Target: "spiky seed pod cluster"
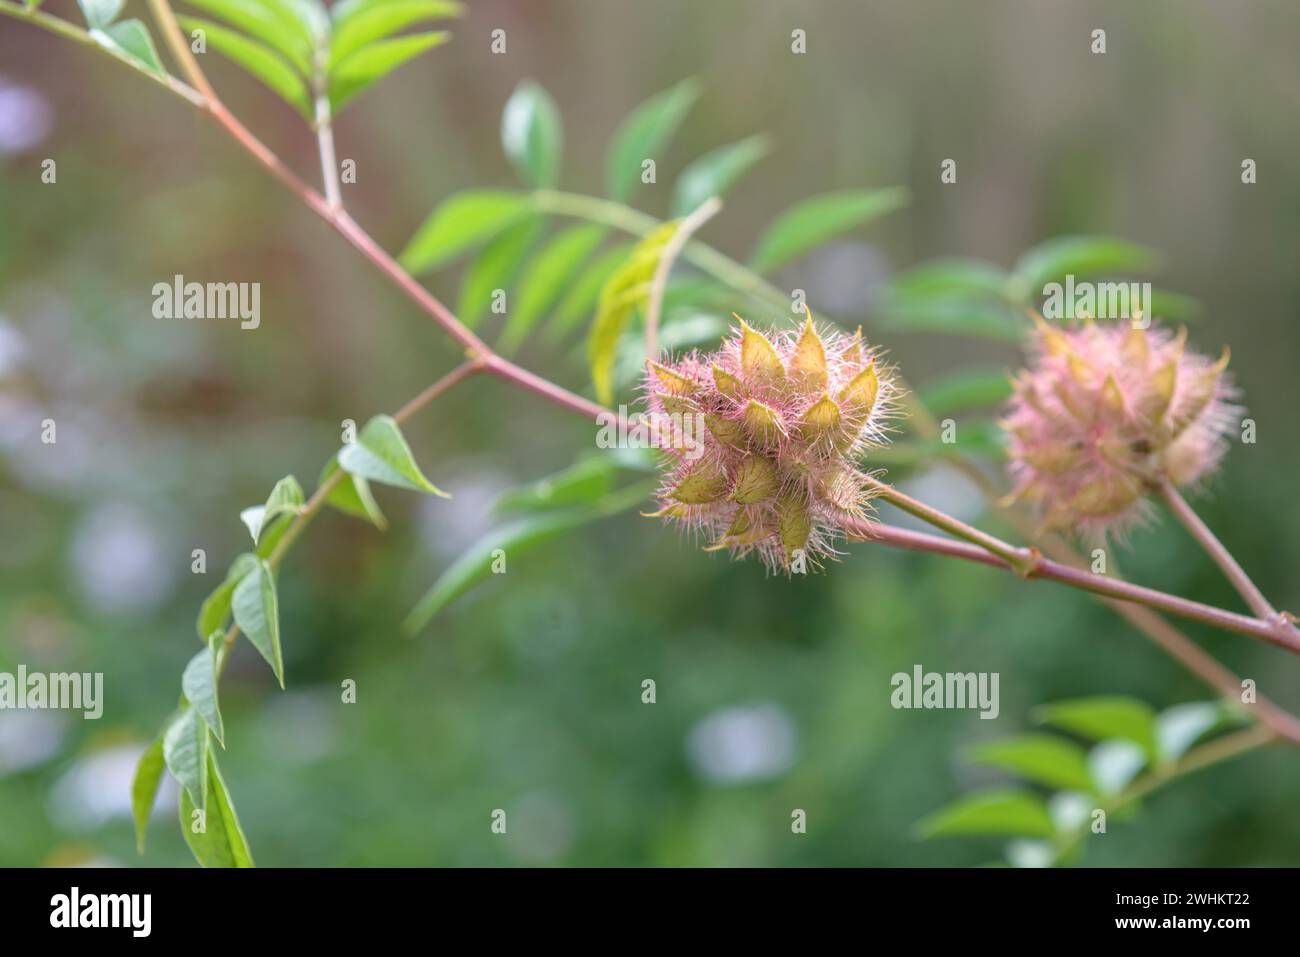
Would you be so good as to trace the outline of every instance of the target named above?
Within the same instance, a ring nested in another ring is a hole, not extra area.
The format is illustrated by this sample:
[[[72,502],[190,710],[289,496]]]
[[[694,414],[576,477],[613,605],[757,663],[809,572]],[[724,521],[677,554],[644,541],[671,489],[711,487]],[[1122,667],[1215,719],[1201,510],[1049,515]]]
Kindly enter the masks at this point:
[[[1217,466],[1226,449],[1225,435],[1243,410],[1231,403],[1234,391],[1226,374],[1228,350],[1216,362],[1185,347],[1185,328],[1176,334],[1154,325],[1145,330],[1130,322],[1100,325],[1089,321],[1069,327],[1053,327],[1036,316],[1031,365],[1015,377],[1009,413],[1004,420],[1015,496],[1036,503],[1047,529],[1077,528],[1094,539],[1122,533],[1142,515],[1151,483],[1163,476],[1180,486],[1201,480]]]
[[[737,317],[741,325],[714,353],[693,353],[663,364],[650,362],[646,377],[646,400],[655,421],[665,430],[657,443],[669,453],[667,474],[658,494],[661,509],[655,513],[708,540],[707,550],[728,550],[737,558],[755,551],[772,570],[802,571],[834,553],[833,542],[843,534],[845,519],[865,520],[871,495],[868,476],[859,469],[861,453],[886,441],[886,424],[898,393],[890,368],[862,341],[861,330],[851,337],[831,329],[819,333],[809,316],[801,330],[764,335]],[[696,435],[684,435],[694,424],[703,426]]]

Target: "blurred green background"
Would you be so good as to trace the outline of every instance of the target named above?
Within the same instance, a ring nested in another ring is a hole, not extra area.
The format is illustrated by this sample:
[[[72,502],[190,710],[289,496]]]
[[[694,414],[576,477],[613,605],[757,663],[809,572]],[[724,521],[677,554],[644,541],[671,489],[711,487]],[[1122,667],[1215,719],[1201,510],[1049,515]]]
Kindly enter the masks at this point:
[[[827,574],[790,582],[700,551],[632,512],[519,558],[409,641],[398,622],[442,569],[488,526],[497,492],[565,466],[592,443],[589,426],[493,381],[472,381],[406,428],[427,475],[455,496],[450,502],[379,490],[394,527],[386,535],[332,512],[318,520],[282,569],[280,592],[288,691],[243,643],[222,687],[228,746],[221,763],[258,863],[277,865],[923,865],[983,863],[1000,855],[999,840],[917,840],[914,822],[966,790],[1003,779],[960,758],[970,743],[1026,729],[1035,704],[1086,694],[1134,694],[1160,708],[1213,695],[1109,611],[1077,593],[950,561],[856,545]],[[734,190],[703,238],[741,258],[770,218],[799,198],[840,187],[907,185],[912,205],[782,271],[777,285],[808,288],[814,305],[857,319],[919,385],[968,364],[1015,367],[1014,348],[872,329],[880,285],[895,271],[944,254],[1011,264],[1022,250],[1058,233],[1112,233],[1163,251],[1162,285],[1196,297],[1205,309],[1191,340],[1208,353],[1227,343],[1260,440],[1235,449],[1197,507],[1279,607],[1300,608],[1300,514],[1295,507],[1300,353],[1299,7],[1293,2],[836,2],[472,0],[451,44],[411,64],[348,110],[337,125],[339,156],[358,165],[344,196],[354,217],[395,252],[441,196],[466,187],[516,185],[498,142],[501,106],[521,78],[537,78],[558,100],[566,125],[564,188],[600,193],[607,137],[632,106],[689,75],[704,92],[639,205],[666,216],[673,172],[705,150],[765,130],[775,152]],[[458,360],[449,340],[204,118],[105,58],[8,19],[0,20],[0,669],[104,671],[106,714],[96,723],[62,712],[0,713],[0,865],[188,863],[169,789],[142,860],[134,852],[127,795],[134,758],[174,706],[199,603],[248,539],[237,515],[290,471],[310,490],[342,421],[393,409]],[[1120,865],[1300,864],[1300,753],[1279,746],[1206,771],[1150,798],[1140,816],[1088,841],[1084,863]],[[1238,600],[1179,529],[1164,520],[1136,532],[1120,563],[1141,582],[1235,609]],[[152,319],[152,285],[179,273],[191,279],[262,282],[262,328]],[[889,676],[920,662],[927,670],[1000,672],[1001,715],[891,710]],[[288,109],[215,57],[207,67],[230,107],[313,183],[316,145]],[[1280,704],[1300,707],[1300,663],[1248,639],[1187,629]],[[577,390],[587,384],[580,349],[536,343],[522,361]],[[946,471],[906,477],[935,503],[977,517],[971,490]],[[456,269],[434,275],[430,288],[454,303]],[[190,574],[190,550],[207,549],[208,575]],[[491,56],[487,36],[506,28],[509,53]],[[509,835],[489,832],[492,809],[508,810]],[[939,185],[942,159],[957,159],[958,184]],[[808,55],[789,54],[793,28],[808,31]],[[43,418],[58,421],[57,445],[39,444]],[[790,809],[807,810],[808,834],[791,834]],[[1095,27],[1109,34],[1104,57],[1087,51]],[[356,679],[358,703],[340,704],[340,681]],[[1258,162],[1258,184],[1239,182],[1244,157]],[[39,182],[44,158],[57,159],[57,185]],[[657,704],[641,704],[642,679],[656,679]],[[48,0],[45,9],[76,19],[71,0]]]

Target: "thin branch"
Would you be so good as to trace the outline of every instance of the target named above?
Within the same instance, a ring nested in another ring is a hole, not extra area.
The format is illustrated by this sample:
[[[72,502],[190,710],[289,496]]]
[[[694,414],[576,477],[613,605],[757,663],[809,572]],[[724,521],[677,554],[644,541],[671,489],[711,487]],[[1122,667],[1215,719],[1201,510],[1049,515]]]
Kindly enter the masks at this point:
[[[682,220],[663,250],[652,279],[645,324],[646,359],[654,360],[658,357],[657,334],[668,279],[675,261],[690,237],[721,210],[722,204],[718,197],[712,196]]]
[[[1131,583],[1094,574],[1039,556],[1026,578],[1043,578],[1106,597],[1144,605],[1224,630],[1258,638],[1295,653],[1300,653],[1300,638],[1278,630],[1273,623],[1242,615]],[[881,524],[845,517],[845,523],[853,538],[863,541],[877,542],[895,547],[947,556],[1016,571],[1014,564],[992,553],[982,546]]]
[[[1171,511],[1187,529],[1221,570],[1246,603],[1259,618],[1281,620],[1277,612],[1228,550],[1194,511],[1167,477],[1161,477],[1157,487],[1163,499]]]
[[[148,0],[151,11],[157,23],[164,42],[190,82],[211,107],[217,106],[220,101],[194,56],[167,0]]]
[[[318,43],[314,63],[315,125],[324,191],[328,207],[336,211],[343,207],[332,125],[332,120],[327,78],[328,48],[324,43]]]

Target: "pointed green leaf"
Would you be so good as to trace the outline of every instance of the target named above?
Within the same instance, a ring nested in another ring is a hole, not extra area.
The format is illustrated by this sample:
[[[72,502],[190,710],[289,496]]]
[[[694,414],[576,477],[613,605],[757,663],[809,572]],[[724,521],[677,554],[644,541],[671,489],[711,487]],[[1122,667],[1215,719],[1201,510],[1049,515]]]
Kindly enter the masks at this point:
[[[978,763],[1007,770],[1029,780],[1055,788],[1090,790],[1092,783],[1083,749],[1068,740],[1050,735],[1026,734],[977,745],[970,750],[970,758]]]
[[[1072,732],[1088,739],[1098,741],[1111,738],[1124,738],[1138,744],[1153,758],[1156,754],[1155,731],[1155,714],[1151,707],[1139,699],[1117,696],[1096,696],[1043,705],[1036,712],[1037,720]]]
[[[1009,276],[1003,269],[978,259],[950,257],[933,260],[907,270],[893,277],[889,283],[888,290],[890,296],[920,299],[944,298],[1001,299],[1005,292]]]
[[[660,226],[637,244],[630,258],[609,279],[601,291],[597,312],[588,339],[588,359],[597,400],[605,404],[612,402],[614,391],[614,374],[620,340],[634,312],[647,299],[650,282],[664,248],[680,224],[676,220]]]
[[[187,4],[200,9],[261,42],[282,56],[303,76],[312,76],[312,37],[301,21],[277,7],[257,0],[186,0]]]
[[[698,85],[692,80],[686,80],[656,95],[636,108],[619,127],[612,141],[607,161],[607,182],[609,195],[616,200],[625,200],[640,180],[643,162],[647,159],[661,160],[659,154],[667,145],[698,96]]]
[[[612,490],[617,463],[611,455],[593,455],[582,459],[568,468],[528,485],[506,491],[497,500],[495,509],[500,512],[525,511],[542,511],[594,502],[604,497]]]
[[[216,630],[209,638],[207,646],[196,654],[187,665],[182,676],[182,690],[185,697],[204,720],[217,740],[224,748],[224,731],[218,696],[218,685],[221,656],[225,649],[223,634]]]
[[[201,817],[195,814],[195,807],[187,791],[182,790],[179,800],[180,825],[186,841],[199,864],[204,867],[254,867],[253,859],[214,753],[208,752],[207,790],[206,811]]]
[[[285,687],[278,615],[278,597],[273,573],[266,561],[258,559],[254,568],[239,582],[234,591],[232,605],[235,622],[272,668],[280,686]]]
[[[530,215],[508,228],[488,243],[467,271],[461,284],[457,314],[463,323],[473,328],[483,313],[492,303],[496,291],[509,289],[541,226],[541,219]],[[506,313],[511,311],[508,298]]]
[[[159,734],[145,750],[138,761],[132,785],[132,808],[136,833],[138,853],[144,854],[148,823],[150,819],[165,766],[163,747],[163,735]]]
[[[976,370],[960,370],[948,375],[935,382],[929,383],[920,390],[920,400],[936,416],[945,416],[975,408],[999,405],[1009,398],[1012,390],[1006,370]]]
[[[559,111],[550,95],[536,82],[525,80],[518,85],[506,104],[502,117],[501,138],[505,153],[525,181],[536,188],[552,188],[556,183],[559,173],[563,143],[563,132]]]
[[[201,30],[205,31],[207,47],[222,54],[247,71],[267,87],[293,106],[308,120],[312,119],[313,112],[305,81],[284,58],[267,46],[210,21],[182,16],[177,19],[187,32]]]
[[[377,503],[366,479],[353,475],[345,475],[326,497],[326,504],[346,514],[369,521],[382,531],[387,529],[388,523]],[[336,455],[325,465],[317,486],[323,485],[339,468]]]
[[[408,445],[397,424],[390,415],[378,415],[369,421],[357,437],[357,441],[344,447],[338,454],[339,466],[351,474],[392,486],[430,493],[442,497],[450,497],[428,481],[419,468]]]
[[[1055,831],[1045,803],[1039,798],[1026,792],[1009,790],[985,792],[962,798],[933,813],[918,824],[918,830],[924,838],[969,835],[1009,835],[1033,837],[1048,837]]]
[[[125,0],[76,0],[90,28],[103,29],[112,23],[122,11]]]
[[[686,216],[712,197],[720,197],[753,166],[771,151],[766,136],[756,135],[709,152],[686,167],[677,179],[672,207],[674,217]]]
[[[613,274],[631,254],[635,246],[630,243],[623,243],[609,249],[585,268],[569,288],[555,310],[553,318],[548,328],[548,338],[552,341],[557,341],[593,314],[602,288]]]
[[[549,309],[580,267],[598,247],[605,234],[604,227],[593,225],[578,225],[561,232],[533,258],[523,272],[500,342],[502,351],[512,352],[518,348],[541,316]]]
[[[1158,267],[1161,258],[1155,250],[1112,237],[1100,236],[1061,236],[1046,241],[1025,252],[1016,264],[1014,274],[1017,294],[1024,294],[1032,301],[1041,295],[1046,284],[1061,281],[1070,273],[1077,278],[1111,272],[1149,272]]]
[[[154,73],[165,76],[166,72],[147,27],[137,18],[111,24],[103,29],[92,29],[89,34],[98,43],[114,52],[123,54],[143,64]]]
[[[900,187],[875,190],[850,190],[824,194],[798,203],[776,219],[760,237],[750,267],[756,272],[765,273],[800,257],[827,241],[905,205],[908,192]]]
[[[439,204],[419,228],[399,257],[403,266],[412,273],[421,273],[447,262],[469,249],[490,239],[530,213],[531,200],[526,194],[487,190],[471,190],[452,195]]]
[[[205,807],[207,780],[208,727],[193,707],[186,705],[175,714],[163,733],[163,754],[167,768],[199,807]]]
[[[262,532],[278,517],[285,514],[296,515],[304,504],[304,496],[301,487],[294,476],[290,475],[277,482],[264,505],[250,507],[241,511],[240,518],[248,528],[254,543],[258,542]]]
[[[655,489],[656,484],[638,483],[610,494],[590,506],[530,514],[507,526],[493,531],[481,538],[445,570],[408,615],[402,626],[406,634],[413,635],[423,629],[437,614],[479,582],[490,576],[495,562],[514,559],[533,547],[571,530],[631,508],[643,501]]]
[[[375,42],[356,51],[337,64],[330,73],[330,98],[333,110],[338,113],[354,98],[387,75],[417,56],[449,39],[450,33],[443,31],[418,34]]]
[[[372,2],[358,7],[353,13],[336,19],[330,46],[330,68],[332,69],[356,51],[374,42],[388,37],[412,25],[461,15],[464,9],[460,4],[438,0],[387,0],[381,3]]]
[[[256,557],[250,553],[241,553],[232,563],[222,584],[217,587],[202,604],[198,617],[196,628],[201,640],[207,641],[207,636],[223,627],[230,612],[233,593],[236,586],[245,575],[255,567]]]

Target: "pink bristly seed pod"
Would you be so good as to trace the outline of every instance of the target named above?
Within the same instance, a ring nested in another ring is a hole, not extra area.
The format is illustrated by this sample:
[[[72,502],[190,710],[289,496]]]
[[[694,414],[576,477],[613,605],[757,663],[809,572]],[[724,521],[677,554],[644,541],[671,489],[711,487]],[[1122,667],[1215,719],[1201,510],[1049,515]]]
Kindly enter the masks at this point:
[[[1014,498],[1035,504],[1046,530],[1077,529],[1095,541],[1122,534],[1144,515],[1151,484],[1165,477],[1177,487],[1196,483],[1213,473],[1227,448],[1225,436],[1244,411],[1232,402],[1235,392],[1226,373],[1228,350],[1216,362],[1185,347],[1185,329],[1175,334],[1154,324],[1146,330],[1130,322],[1053,327],[1036,315],[1031,364],[1013,378],[1014,393],[1002,425],[1006,433]]]
[[[706,551],[728,550],[737,558],[756,552],[769,568],[790,573],[834,555],[834,542],[846,535],[845,522],[852,520],[857,531],[869,515],[870,481],[858,463],[865,452],[886,442],[888,422],[900,393],[891,370],[862,340],[861,330],[851,337],[835,330],[818,331],[810,316],[799,331],[761,333],[738,316],[739,328],[715,351],[648,363],[644,393],[667,465],[655,515],[674,522],[707,541]],[[691,421],[703,424],[690,455],[683,434]]]

